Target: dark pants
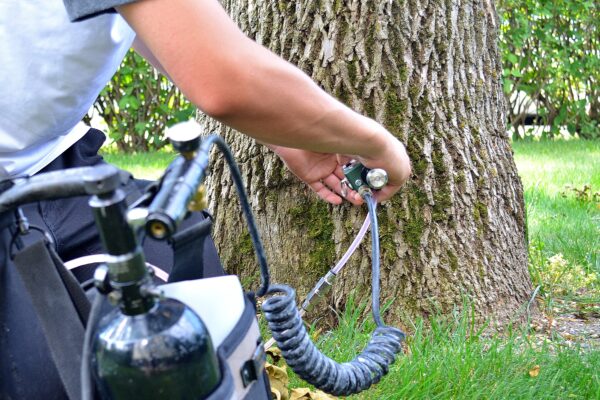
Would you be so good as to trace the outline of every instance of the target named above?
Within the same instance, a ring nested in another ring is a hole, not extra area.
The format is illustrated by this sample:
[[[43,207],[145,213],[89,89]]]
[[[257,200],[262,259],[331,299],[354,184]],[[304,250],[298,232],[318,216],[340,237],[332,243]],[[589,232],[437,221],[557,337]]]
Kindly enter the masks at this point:
[[[52,360],[37,318],[18,276],[12,267],[8,255],[8,244],[10,236],[5,228],[13,218],[5,214],[1,216],[0,271],[0,399],[65,399],[66,395]],[[87,255],[103,253],[91,210],[87,204],[88,196],[40,202],[24,207],[24,211],[31,224],[46,230],[54,240],[58,254],[65,261]],[[96,165],[105,161],[97,153],[105,138],[102,132],[92,129],[84,137],[49,165],[41,173],[68,168]],[[143,246],[147,261],[169,273],[173,264],[173,251],[167,243],[146,239]],[[223,275],[223,271],[213,241],[209,239],[204,241],[203,258],[204,271],[201,275],[206,277]],[[144,188],[148,182],[132,179],[123,188],[127,193],[138,192]],[[82,281],[90,277],[93,271],[92,267],[76,272],[78,279]],[[192,224],[206,218],[200,213],[195,213],[185,223]],[[73,346],[82,346],[82,343],[73,343]]]

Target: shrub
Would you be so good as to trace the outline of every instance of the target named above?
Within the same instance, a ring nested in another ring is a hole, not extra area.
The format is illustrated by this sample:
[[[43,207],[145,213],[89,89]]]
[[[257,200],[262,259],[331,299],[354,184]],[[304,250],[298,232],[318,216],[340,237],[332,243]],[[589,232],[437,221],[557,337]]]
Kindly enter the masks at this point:
[[[162,139],[165,128],[175,123],[186,120],[194,115],[195,109],[175,86],[164,76],[159,73],[142,57],[130,50],[114,77],[102,91],[95,102],[94,107],[107,124],[110,138],[116,143],[119,150],[127,152],[155,150],[160,148],[167,143]]]
[[[535,124],[550,126],[550,135],[557,135],[562,127],[566,127],[571,135],[576,133],[583,138],[596,138],[600,136],[600,33],[597,28],[600,17],[600,4],[595,0],[499,0],[497,4],[501,18],[500,41],[504,68],[503,72],[504,90],[509,106],[509,126],[517,132],[527,119],[533,119]]]

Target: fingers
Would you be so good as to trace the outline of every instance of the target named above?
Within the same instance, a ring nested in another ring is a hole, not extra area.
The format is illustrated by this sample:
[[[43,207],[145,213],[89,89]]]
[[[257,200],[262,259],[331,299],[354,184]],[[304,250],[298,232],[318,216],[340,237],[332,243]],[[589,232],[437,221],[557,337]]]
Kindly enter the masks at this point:
[[[345,198],[343,195],[342,185],[340,177],[336,174],[331,174],[323,180],[323,183],[336,192],[339,196],[343,197],[354,205],[359,205],[363,204],[363,201],[359,194],[353,190],[348,189]],[[342,180],[343,178],[343,172],[342,174]]]
[[[322,182],[318,181],[313,183],[309,184],[309,187],[323,200],[335,205],[341,204],[343,200],[340,196],[333,192],[326,186]]]
[[[400,190],[401,186],[389,185],[378,191],[374,191],[374,196],[378,203],[380,203],[390,199],[391,198]]]
[[[345,177],[342,166],[338,164],[333,173],[340,181],[344,179]]]
[[[392,136],[390,136],[391,140],[388,146],[386,146],[385,150],[378,158],[364,158],[358,157],[359,161],[366,167],[371,169],[376,168],[382,168],[388,173],[389,179],[388,185],[381,190],[375,193],[375,198],[380,202],[390,199],[393,195],[399,191],[401,187],[409,178],[411,174],[411,169],[410,160],[402,143]]]
[[[355,205],[362,205],[364,201],[356,191],[349,189],[344,197],[342,193],[341,179],[336,174],[332,174],[321,181],[317,181],[309,184],[309,187],[323,200],[335,205],[340,205],[344,199]]]
[[[337,161],[340,166],[342,166],[348,163],[354,158],[347,155],[337,154],[336,157]]]

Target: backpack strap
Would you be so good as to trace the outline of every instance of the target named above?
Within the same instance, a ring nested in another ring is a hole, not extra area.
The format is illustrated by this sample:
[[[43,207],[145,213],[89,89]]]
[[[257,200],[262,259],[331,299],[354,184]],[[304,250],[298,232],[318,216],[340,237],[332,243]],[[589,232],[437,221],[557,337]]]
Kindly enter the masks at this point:
[[[85,327],[87,323],[91,307],[89,299],[84,290],[79,282],[65,265],[56,252],[54,248],[46,243],[46,247],[48,254],[52,260],[58,274],[59,275],[82,324]]]
[[[47,341],[50,352],[66,391],[70,399],[79,399],[81,391],[80,372],[82,346],[84,338],[84,325],[89,309],[89,303],[73,276],[66,269],[56,254],[47,245],[44,240],[39,240],[17,252],[13,261],[30,298]]]
[[[200,279],[205,277],[204,268],[204,243],[206,238],[210,235],[212,227],[212,219],[205,215],[205,218],[191,226],[175,234],[172,238],[170,242],[173,249],[174,261],[168,282],[177,282],[187,280]]]

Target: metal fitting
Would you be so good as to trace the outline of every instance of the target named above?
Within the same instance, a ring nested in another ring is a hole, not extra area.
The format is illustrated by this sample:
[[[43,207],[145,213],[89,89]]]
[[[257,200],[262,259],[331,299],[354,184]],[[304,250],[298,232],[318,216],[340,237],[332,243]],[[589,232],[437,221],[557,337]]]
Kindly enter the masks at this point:
[[[366,175],[366,179],[367,183],[371,188],[375,190],[379,190],[383,188],[387,184],[388,180],[388,175],[386,171],[380,168],[375,168],[368,171]]]
[[[321,278],[312,290],[310,291],[302,305],[302,309],[308,312],[313,309],[315,305],[320,303],[320,302],[329,292],[335,281],[337,275],[330,270],[325,276]]]
[[[112,287],[110,283],[109,272],[109,268],[107,264],[101,264],[95,269],[93,277],[94,285],[99,292],[105,295],[112,291]]]
[[[367,194],[370,195],[372,195],[372,191],[368,186],[364,185],[360,187],[359,186],[358,191],[359,195],[363,198],[365,198]]]

